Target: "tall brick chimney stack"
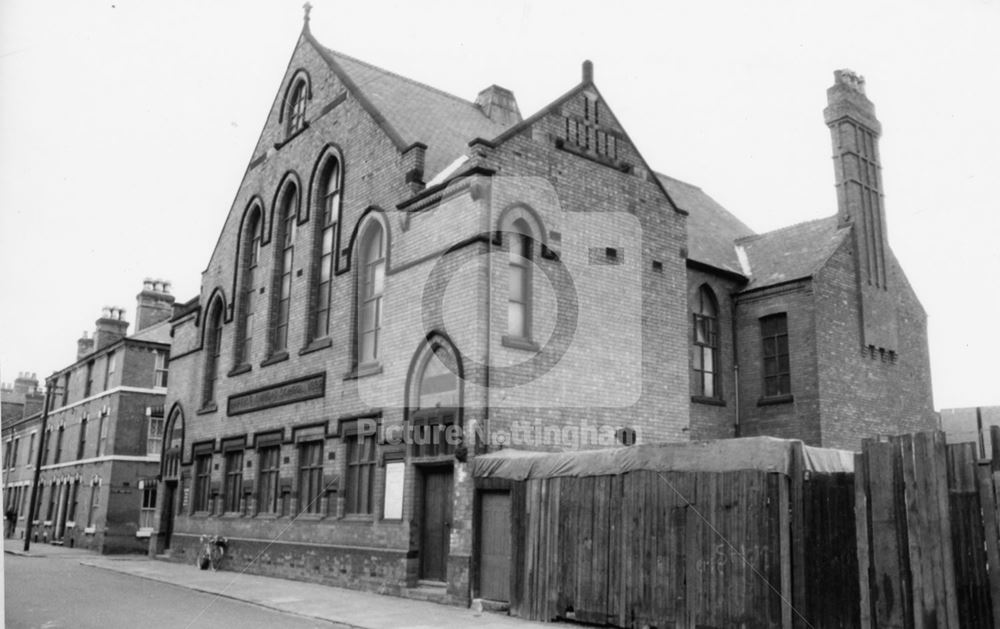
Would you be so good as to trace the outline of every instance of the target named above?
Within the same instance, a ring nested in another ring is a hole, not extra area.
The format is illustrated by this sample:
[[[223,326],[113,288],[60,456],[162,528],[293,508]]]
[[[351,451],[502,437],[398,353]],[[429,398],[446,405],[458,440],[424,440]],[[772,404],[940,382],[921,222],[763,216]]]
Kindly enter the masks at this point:
[[[105,307],[100,318],[96,322],[96,329],[94,335],[94,350],[99,350],[119,340],[125,336],[129,324],[124,318],[125,310],[118,307]]]
[[[522,118],[515,98],[511,90],[496,85],[492,85],[478,93],[475,103],[487,117],[496,122],[505,125],[511,125],[521,122]]]
[[[853,223],[858,231],[861,269],[864,280],[875,287],[885,288],[888,281],[886,262],[886,234],[878,140],[881,134],[881,125],[876,117],[874,104],[865,96],[865,81],[863,77],[849,70],[839,70],[834,73],[836,82],[827,90],[828,106],[824,112],[825,121],[831,131],[834,151],[834,162],[839,212],[841,224]]]
[[[170,283],[163,280],[145,278],[142,290],[137,296],[136,321],[136,332],[140,331],[170,318],[172,315],[175,298],[170,292]]]
[[[893,280],[888,247],[878,142],[883,128],[876,117],[874,104],[865,95],[865,78],[851,70],[836,70],[834,85],[827,90],[828,105],[824,112],[825,121],[831,132],[840,225],[853,225],[854,249],[862,298],[863,343],[871,352],[875,349],[897,349],[897,322],[894,302],[888,291]]]
[[[94,350],[94,339],[88,336],[88,332],[84,331],[78,340],[77,357],[78,360],[90,353]]]

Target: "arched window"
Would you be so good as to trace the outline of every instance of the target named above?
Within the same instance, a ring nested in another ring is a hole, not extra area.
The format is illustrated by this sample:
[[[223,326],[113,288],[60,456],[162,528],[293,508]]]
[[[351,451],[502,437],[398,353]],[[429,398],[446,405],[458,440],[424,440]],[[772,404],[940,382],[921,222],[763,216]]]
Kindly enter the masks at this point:
[[[180,475],[180,465],[183,448],[184,430],[184,421],[183,414],[180,408],[175,408],[171,414],[164,435],[161,471],[163,480],[177,480]]]
[[[412,456],[417,457],[452,455],[462,440],[460,410],[461,381],[457,356],[438,340],[425,348],[426,355],[420,358],[416,370],[415,386],[411,391]]]
[[[531,329],[531,297],[532,275],[531,271],[532,241],[530,229],[522,218],[513,222],[508,244],[509,252],[508,321],[507,336],[529,340]]]
[[[305,80],[299,79],[294,86],[291,92],[291,96],[288,101],[287,122],[287,132],[289,136],[301,130],[305,126],[306,118],[306,107],[308,96],[308,87]]]
[[[223,321],[223,305],[222,300],[217,298],[212,305],[208,319],[208,326],[206,333],[205,351],[206,351],[202,401],[203,408],[211,405],[214,401],[220,363],[222,329]]]
[[[718,327],[718,305],[712,289],[706,285],[699,288],[696,307],[693,317],[694,324],[693,349],[693,367],[695,379],[695,395],[710,398],[720,398],[718,354],[719,340]]]
[[[334,244],[340,205],[340,164],[335,158],[331,158],[324,169],[321,184],[317,220],[320,230],[317,246],[318,254],[318,268],[316,274],[316,285],[312,332],[312,339],[324,338],[330,334],[330,323],[331,291],[335,260]]]
[[[279,246],[276,247],[275,284],[272,291],[274,308],[272,317],[274,322],[271,349],[271,356],[287,350],[294,254],[298,200],[298,188],[289,184],[281,198],[279,220],[276,239]]]
[[[243,236],[240,266],[241,270],[240,287],[238,294],[239,317],[237,323],[237,337],[235,362],[237,366],[249,363],[252,357],[252,341],[254,333],[254,317],[258,278],[257,274],[262,231],[260,208],[256,207],[251,210]]]
[[[363,365],[377,362],[380,357],[380,332],[383,313],[383,298],[386,263],[386,253],[385,236],[383,228],[377,220],[371,220],[363,233],[360,243],[357,301],[358,308],[357,325],[358,353],[358,363]]]

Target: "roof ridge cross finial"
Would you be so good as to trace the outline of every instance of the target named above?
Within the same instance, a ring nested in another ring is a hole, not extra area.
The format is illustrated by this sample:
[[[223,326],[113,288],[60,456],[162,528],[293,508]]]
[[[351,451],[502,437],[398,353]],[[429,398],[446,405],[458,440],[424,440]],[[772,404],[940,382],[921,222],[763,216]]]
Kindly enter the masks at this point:
[[[313,7],[314,6],[308,1],[303,4],[304,14],[304,23],[308,24],[310,17],[310,12]]]

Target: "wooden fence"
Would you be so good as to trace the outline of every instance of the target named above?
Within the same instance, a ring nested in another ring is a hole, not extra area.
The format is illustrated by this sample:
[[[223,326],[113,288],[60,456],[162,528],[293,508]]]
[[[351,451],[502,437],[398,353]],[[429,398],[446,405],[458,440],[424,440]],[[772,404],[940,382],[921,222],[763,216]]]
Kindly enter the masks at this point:
[[[618,627],[694,628],[811,626],[817,628],[858,626],[858,588],[853,516],[854,496],[852,474],[806,475],[801,468],[801,444],[797,444],[792,475],[755,470],[718,473],[634,471],[611,476],[539,478],[513,483],[511,496],[513,534],[511,600],[511,615],[538,620],[568,619]]]
[[[857,513],[856,528],[861,608],[861,628],[952,629],[1000,629],[1000,564],[997,493],[1000,482],[1000,457],[995,450],[992,463],[977,461],[974,443],[946,445],[942,432],[898,436],[883,441],[865,440],[862,453],[856,455],[855,478]]]

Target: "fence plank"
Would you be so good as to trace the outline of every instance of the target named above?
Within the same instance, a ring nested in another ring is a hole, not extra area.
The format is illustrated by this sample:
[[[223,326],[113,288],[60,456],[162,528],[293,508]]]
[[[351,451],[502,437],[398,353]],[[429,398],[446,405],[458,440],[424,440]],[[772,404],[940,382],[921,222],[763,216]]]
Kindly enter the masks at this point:
[[[868,494],[869,490],[868,481],[868,466],[869,458],[866,443],[863,452],[855,455],[855,476],[854,480],[855,494],[855,522],[859,584],[859,620],[861,629],[873,629],[870,574],[871,572],[871,562],[870,558],[871,546],[870,515]]]
[[[923,541],[928,535],[928,525],[921,493],[918,487],[918,467],[923,463],[917,459],[912,435],[903,435],[899,439],[905,507],[904,520],[907,528],[908,554],[911,578],[913,625],[915,629],[924,629],[926,616],[936,608],[936,599],[932,576],[935,566],[930,554],[924,552]],[[932,625],[926,629],[935,629]]]
[[[991,599],[990,604],[994,629],[1000,629],[1000,538],[1000,529],[998,523],[997,496],[990,465],[980,464],[976,468],[977,485],[983,517],[986,549],[988,559]]]
[[[947,476],[946,472],[947,458],[945,447],[944,434],[940,432],[929,433],[933,450],[933,455],[934,468],[937,473],[935,479],[938,490],[936,494],[941,515],[941,533],[943,556],[942,570],[944,574],[945,594],[945,608],[947,615],[947,627],[951,629],[959,629],[956,588],[954,566],[954,556],[951,542],[952,538],[949,498],[947,487]]]

